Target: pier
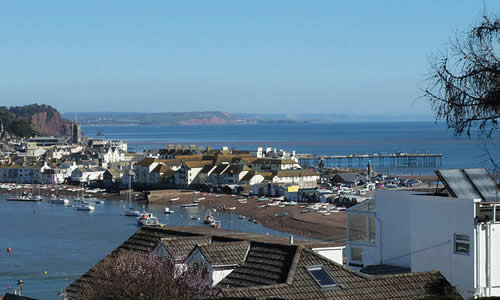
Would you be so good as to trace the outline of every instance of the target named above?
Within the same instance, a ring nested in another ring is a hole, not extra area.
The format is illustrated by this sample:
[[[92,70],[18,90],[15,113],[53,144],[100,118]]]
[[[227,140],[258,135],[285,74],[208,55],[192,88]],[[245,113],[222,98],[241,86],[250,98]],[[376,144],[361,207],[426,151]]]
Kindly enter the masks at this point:
[[[421,154],[399,153],[393,153],[385,154],[375,153],[373,154],[360,154],[338,155],[333,155],[315,156],[307,154],[298,154],[299,162],[302,166],[309,167],[317,167],[322,160],[325,168],[331,168],[336,167],[340,168],[344,167],[349,168],[365,168],[369,160],[371,161],[374,168],[384,169],[395,168],[430,168],[441,167],[443,154]]]

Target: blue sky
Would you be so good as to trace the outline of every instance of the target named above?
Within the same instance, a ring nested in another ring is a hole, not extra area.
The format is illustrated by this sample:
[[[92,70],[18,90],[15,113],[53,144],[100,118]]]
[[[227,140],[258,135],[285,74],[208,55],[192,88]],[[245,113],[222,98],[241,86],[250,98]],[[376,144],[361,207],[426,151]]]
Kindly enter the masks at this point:
[[[35,102],[50,104],[62,111],[186,111],[219,110],[231,112],[274,113],[431,114],[429,103],[417,99],[421,94],[417,85],[427,76],[429,55],[441,49],[446,50],[448,40],[480,19],[483,9],[483,1],[466,0],[376,1],[121,1],[10,1],[0,3],[0,105],[21,105]],[[490,13],[499,13],[500,1],[486,0],[486,7]]]

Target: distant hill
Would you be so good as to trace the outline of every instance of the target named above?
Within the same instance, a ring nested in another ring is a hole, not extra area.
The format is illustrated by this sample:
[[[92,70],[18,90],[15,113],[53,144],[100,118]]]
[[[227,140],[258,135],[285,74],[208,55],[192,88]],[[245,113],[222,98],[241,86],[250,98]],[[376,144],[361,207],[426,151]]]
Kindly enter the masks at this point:
[[[149,113],[119,112],[78,112],[78,121],[83,125],[212,125],[235,124],[255,124],[254,120],[243,118],[241,116],[223,112],[213,111],[215,112],[171,112]],[[74,113],[64,113],[63,115],[68,118],[74,117]]]
[[[298,124],[305,123],[325,123],[348,122],[379,122],[402,121],[432,121],[431,117],[424,115],[368,115],[324,114],[258,114],[244,113],[234,114],[225,112],[214,111],[210,112],[171,112],[149,113],[127,112],[78,112],[78,121],[84,125],[199,125],[222,124],[261,124],[294,123]],[[64,117],[71,119],[74,113],[63,113]]]
[[[40,135],[63,136],[71,134],[71,122],[63,119],[60,113],[56,109],[49,105],[30,104],[32,105],[19,106],[15,106],[8,108],[4,106],[0,108],[0,120],[3,125],[5,131],[10,135],[21,137],[29,137],[35,135]]]

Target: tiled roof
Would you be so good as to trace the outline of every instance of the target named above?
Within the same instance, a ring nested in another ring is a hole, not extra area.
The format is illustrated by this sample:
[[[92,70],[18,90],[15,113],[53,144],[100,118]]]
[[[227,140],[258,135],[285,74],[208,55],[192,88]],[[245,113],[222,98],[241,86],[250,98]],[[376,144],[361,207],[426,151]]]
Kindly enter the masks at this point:
[[[203,155],[177,155],[174,157],[178,160],[185,161],[183,162],[190,161],[201,161],[203,157]]]
[[[144,159],[138,162],[137,165],[146,166],[144,167],[150,166],[154,161],[155,163],[155,159],[153,158],[144,158]]]
[[[306,169],[302,170],[286,170],[278,171],[276,175],[278,177],[295,177],[314,176],[319,176],[319,174],[309,169]]]
[[[220,287],[230,288],[245,287],[252,287],[266,285],[271,285],[285,283],[293,260],[297,251],[297,247],[293,246],[274,244],[268,244],[256,242],[252,242],[244,263],[232,272],[219,283]]]
[[[209,160],[206,160],[202,161],[185,161],[184,164],[189,168],[202,168],[207,165],[211,165],[212,163],[213,162]]]
[[[287,244],[289,238],[281,236],[270,236],[251,233],[237,232],[235,231],[198,226],[184,226],[180,227],[158,228],[142,227],[127,240],[111,253],[109,256],[115,256],[118,251],[123,250],[143,252],[151,252],[157,247],[159,242],[163,239],[167,240],[168,247],[167,251],[179,251],[170,255],[182,257],[188,254],[197,243],[206,243],[210,241],[214,243],[225,242],[230,242],[246,240],[256,240],[264,242],[269,242]],[[84,281],[89,281],[93,280],[92,271],[99,263],[68,286],[66,290],[71,299],[77,299],[77,295]],[[294,239],[296,244],[311,245],[312,248],[334,246],[332,243],[316,241],[312,242],[298,239]],[[180,250],[174,250],[174,243],[176,248],[179,247]]]
[[[248,287],[235,287],[229,283],[236,279],[240,282],[257,283],[259,279],[254,279],[254,274],[241,272],[240,269],[247,271],[246,262],[241,266],[237,268],[218,284],[224,296],[238,298],[243,297],[265,299],[275,298],[284,299],[369,299],[420,299],[428,297],[445,295],[447,289],[451,287],[448,281],[438,272],[406,273],[408,274],[391,275],[372,278],[356,273],[317,254],[310,250],[296,246],[297,253],[293,261],[285,271],[288,275],[284,283],[283,276],[273,284],[261,284]],[[336,283],[336,287],[322,288],[305,268],[309,266],[319,266],[323,267]],[[275,272],[265,273],[268,277]]]
[[[154,168],[151,172],[152,173],[163,173],[171,171],[171,169],[165,165],[161,164],[160,164]]]
[[[177,261],[185,259],[191,251],[197,244],[204,243],[209,243],[212,239],[208,236],[183,237],[172,237],[162,238],[161,241],[164,246],[169,254]]]
[[[197,245],[197,247],[203,255],[208,262],[213,266],[230,266],[242,264],[245,259],[245,256],[249,248],[250,241],[238,241],[236,242],[215,242],[207,244],[201,244]]]
[[[115,256],[118,251],[123,250],[142,252],[150,252],[154,250],[161,238],[181,236],[187,237],[202,236],[197,234],[186,232],[172,231],[167,229],[159,228],[142,227],[126,241],[111,253],[109,256]],[[93,269],[103,261],[101,261],[67,287],[66,291],[71,299],[78,299],[78,294],[84,282],[90,282],[93,278]]]

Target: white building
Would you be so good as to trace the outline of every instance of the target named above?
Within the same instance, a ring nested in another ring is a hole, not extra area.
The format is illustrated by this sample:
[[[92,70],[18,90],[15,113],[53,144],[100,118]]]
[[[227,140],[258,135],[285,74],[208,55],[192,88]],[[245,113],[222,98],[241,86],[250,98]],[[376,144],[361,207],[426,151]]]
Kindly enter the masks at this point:
[[[346,244],[347,262],[350,268],[365,270],[377,266],[395,266],[415,272],[439,270],[463,297],[500,295],[500,256],[495,254],[500,252],[500,226],[495,203],[481,202],[481,198],[457,198],[419,194],[408,191],[395,191],[379,190],[375,198],[361,203],[347,210],[348,240]]]
[[[319,174],[311,170],[307,169],[305,170],[285,170],[277,172],[273,178],[272,182],[278,184],[288,184],[297,185],[301,188],[313,188],[317,187],[317,183],[320,178]]]

